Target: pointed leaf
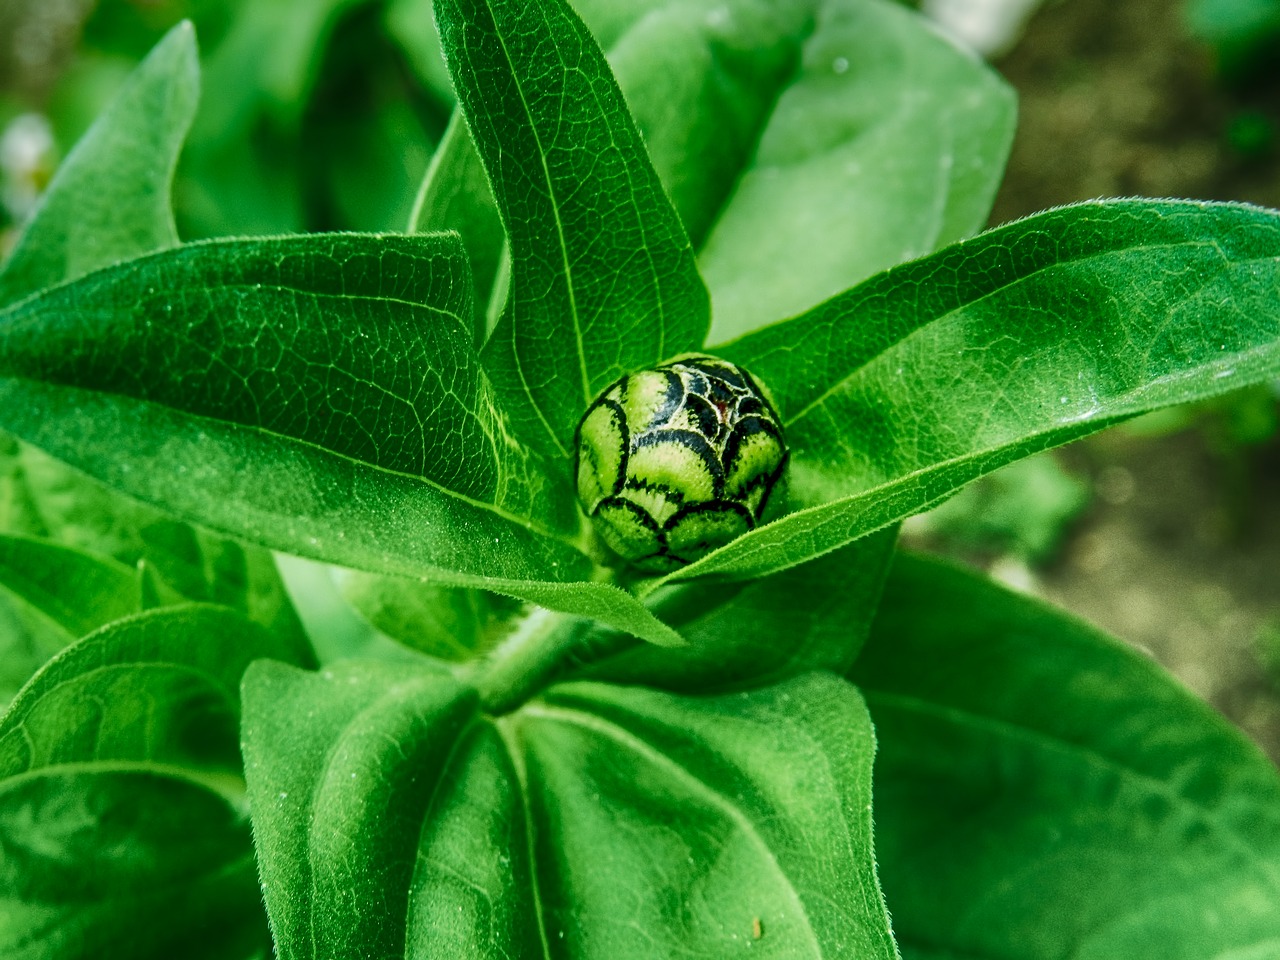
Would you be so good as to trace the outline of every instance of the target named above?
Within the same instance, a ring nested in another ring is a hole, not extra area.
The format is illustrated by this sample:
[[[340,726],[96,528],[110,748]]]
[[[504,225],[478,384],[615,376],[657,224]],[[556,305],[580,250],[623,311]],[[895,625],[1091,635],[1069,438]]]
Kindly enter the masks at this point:
[[[246,956],[263,944],[263,923],[244,810],[237,733],[239,677],[250,659],[288,654],[271,635],[224,608],[189,606],[142,614],[110,625],[69,647],[37,673],[0,720],[0,839],[6,852],[0,872],[0,942],[5,956],[35,957],[60,956]]]
[[[856,0],[796,0],[786,5],[756,0],[579,0],[573,5],[604,50],[661,181],[689,232],[713,295],[713,343],[800,311],[888,266],[933,250],[982,228],[998,185],[1014,127],[1014,101],[1010,90],[981,61],[957,50],[918,17],[894,4]],[[445,139],[437,156],[439,180],[425,189],[448,198],[450,220],[429,220],[436,229],[447,225],[462,231],[472,258],[497,263],[502,241],[489,224],[487,189],[462,194],[446,172],[463,170],[462,181],[475,184],[474,146]],[[476,282],[487,302],[493,273],[476,269]],[[476,201],[468,214],[458,201]]]
[[[768,382],[780,406],[791,450],[791,503],[798,512],[756,530],[678,572],[677,576],[751,577],[789,566],[926,508],[969,481],[1014,460],[1158,407],[1195,400],[1280,374],[1280,311],[1274,293],[1280,274],[1280,213],[1242,205],[1162,201],[1102,201],[1053,210],[1000,228],[919,261],[885,272],[801,317],[745,337],[717,351]]]
[[[0,305],[10,303],[53,284],[80,276],[92,270],[178,243],[170,202],[170,189],[178,155],[193,118],[199,93],[199,70],[192,24],[184,22],[173,28],[129,78],[115,99],[63,163],[0,275]]]
[[[734,191],[699,253],[699,263],[711,292],[715,319],[710,340],[718,342],[806,310],[881,270],[928,253],[980,230],[986,223],[1013,136],[1016,110],[1014,92],[991,70],[966,51],[955,48],[915,12],[887,0],[824,0],[819,6],[816,25],[804,45],[803,61],[779,96],[748,165],[739,173]]]
[[[518,416],[518,429],[540,448],[567,458],[573,432],[585,407],[616,377],[702,345],[708,322],[708,305],[689,242],[655,175],[606,61],[579,18],[560,0],[437,0],[436,9],[445,53],[475,141],[489,174],[511,247],[512,275],[508,308],[486,349],[485,364]]]
[[[1001,960],[1132,958],[1138,960],[1273,956],[1280,941],[1280,774],[1259,750],[1146,658],[1051,608],[939,563],[903,556],[891,576],[871,638],[852,675],[866,696],[881,744],[875,776],[877,853],[897,934],[907,958],[980,957]]]
[[[406,675],[403,667],[347,662],[317,676],[263,661],[246,675],[244,732],[250,799],[277,949],[282,958],[365,955],[454,958],[475,956],[658,958],[685,951],[707,956],[732,956],[747,948],[774,957],[895,957],[871,859],[869,787],[872,735],[860,702],[850,687],[828,675],[810,674],[749,694],[693,699],[644,689],[569,684],[497,721],[477,713],[474,695],[445,674]]]

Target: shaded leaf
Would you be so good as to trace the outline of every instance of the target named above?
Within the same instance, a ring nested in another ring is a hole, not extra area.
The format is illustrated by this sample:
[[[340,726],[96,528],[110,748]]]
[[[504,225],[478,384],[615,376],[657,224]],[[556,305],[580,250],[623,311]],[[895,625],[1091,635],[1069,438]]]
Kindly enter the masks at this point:
[[[87,773],[65,765],[36,776],[0,780],[0,905],[0,947],[10,960],[97,960],[110,956],[163,959],[178,956],[199,960],[262,957],[269,949],[246,819],[222,797],[190,781],[139,770],[115,770]]]
[[[505,238],[502,222],[484,169],[461,111],[455,110],[422,184],[410,218],[409,232],[453,230],[459,233],[465,246],[475,285],[473,308],[474,343],[479,347],[489,334],[489,311],[491,290],[500,266]]]
[[[106,558],[37,538],[0,534],[0,709],[44,662],[78,637],[139,610],[141,598],[138,571]]]
[[[250,660],[263,656],[290,656],[271,635],[226,608],[191,606],[141,614],[110,625],[64,650],[33,677],[0,720],[0,839],[6,852],[0,875],[0,943],[7,957],[171,956],[175,949],[194,956],[245,956],[262,947],[265,936],[244,806],[237,733],[239,677]]]
[[[1013,136],[1016,108],[1014,91],[972,54],[954,47],[913,12],[887,0],[825,0],[818,5],[816,26],[804,42],[803,61],[781,90],[750,161],[740,172],[733,192],[698,256],[715,307],[711,341],[719,342],[805,310],[881,270],[928,253],[980,230],[986,223]]]
[[[315,655],[269,551],[223,538],[183,523],[161,520],[148,525],[140,531],[147,548],[145,553],[147,581],[153,592],[153,605],[194,601],[220,604],[235,610],[277,634],[290,651],[289,661],[304,666],[315,666]]]
[[[718,216],[723,216],[768,124],[781,92],[793,81],[803,45],[813,31],[818,4],[812,0],[793,0],[784,4],[762,0],[575,0],[573,5],[605,52],[656,170],[695,248],[701,247]]]
[[[653,610],[688,642],[686,647],[662,649],[649,645],[631,645],[619,653],[589,664],[581,673],[586,678],[649,686],[695,694],[762,685],[813,670],[846,671],[854,660],[869,629],[893,552],[897,532],[894,528],[873,535],[812,561],[745,584],[689,583],[669,587],[649,599]],[[585,649],[617,642],[606,636],[584,640]]]
[[[497,721],[478,713],[474,693],[442,673],[408,676],[402,666],[349,662],[315,675],[264,662],[254,665],[245,679],[247,777],[277,950],[282,958],[366,955],[449,958],[494,956],[667,957],[680,950],[725,957],[747,949],[775,957],[895,956],[875,879],[870,846],[869,783],[872,736],[860,702],[850,687],[826,674],[808,674],[764,690],[718,698],[684,698],[648,690],[591,684],[566,684]]]
[[[507,628],[508,621],[517,614],[520,605],[509,598],[479,590],[444,586],[401,577],[393,577],[342,570],[339,581],[343,596],[378,630],[411,648],[441,660],[464,661],[490,648]]]
[[[35,608],[65,631],[70,639],[78,638],[107,623],[138,611],[140,603],[139,580],[135,570],[114,561],[40,539],[0,534],[0,587]]]
[[[1102,201],[1053,210],[1003,227],[877,276],[803,316],[750,335],[717,351],[767,381],[778,401],[791,451],[791,515],[747,534],[674,575],[744,578],[787,567],[931,506],[965,483],[1004,464],[1155,408],[1203,398],[1280,374],[1280,314],[1273,291],[1280,276],[1280,214],[1251,206],[1171,201]]]
[[[154,509],[121,495],[30,445],[21,443],[5,434],[1,434],[6,452],[0,454],[0,465],[9,478],[14,513],[22,513],[4,528],[7,532],[45,537],[71,547],[110,557],[131,566],[143,558],[145,549],[140,532],[142,528],[164,516]]]
[[[64,161],[0,275],[0,304],[7,304],[47,287],[114,263],[178,243],[169,196],[178,154],[195,112],[200,87],[194,34],[190,23],[185,22],[172,29],[131,76],[112,103]]]
[[[1280,935],[1280,775],[1256,747],[1147,659],[1059,612],[934,561],[902,555],[889,580],[871,639],[851,675],[867,697],[881,745],[875,774],[877,854],[896,931],[907,958],[1136,958],[1264,957],[1275,954]]]
[[[202,237],[230,234],[257,235],[302,231],[305,221],[304,188],[299,171],[308,160],[298,136],[331,37],[342,16],[366,0],[257,0],[236,7],[229,29],[207,59],[202,103],[184,153],[176,202],[186,236]]]
[[[446,57],[481,158],[485,163],[511,247],[511,291],[506,310],[486,347],[485,362],[525,441],[567,462],[576,421],[595,396],[617,377],[701,345],[708,324],[708,305],[689,242],[657,179],[606,62],[583,24],[561,0],[437,0],[436,10]]]

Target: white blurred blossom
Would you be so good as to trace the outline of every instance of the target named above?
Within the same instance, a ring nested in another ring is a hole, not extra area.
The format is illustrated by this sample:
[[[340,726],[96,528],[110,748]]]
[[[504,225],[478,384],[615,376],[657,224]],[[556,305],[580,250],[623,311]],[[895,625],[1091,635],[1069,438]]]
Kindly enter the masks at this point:
[[[995,57],[1009,51],[1020,37],[1030,17],[1041,4],[1043,0],[922,0],[922,10],[936,22],[941,29],[955,40],[984,57]]]
[[[39,113],[24,113],[15,117],[0,134],[0,198],[13,222],[23,222],[31,212],[48,182],[56,165],[56,146],[49,121]]]

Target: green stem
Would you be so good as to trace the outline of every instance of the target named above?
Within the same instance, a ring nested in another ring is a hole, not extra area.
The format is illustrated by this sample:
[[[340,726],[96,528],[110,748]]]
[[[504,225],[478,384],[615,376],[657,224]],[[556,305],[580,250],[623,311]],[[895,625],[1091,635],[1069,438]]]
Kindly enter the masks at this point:
[[[482,707],[488,713],[499,715],[511,712],[547,686],[577,666],[600,659],[643,642],[637,638],[623,633],[600,631],[594,621],[534,606],[513,631],[473,668],[467,679],[479,691]]]

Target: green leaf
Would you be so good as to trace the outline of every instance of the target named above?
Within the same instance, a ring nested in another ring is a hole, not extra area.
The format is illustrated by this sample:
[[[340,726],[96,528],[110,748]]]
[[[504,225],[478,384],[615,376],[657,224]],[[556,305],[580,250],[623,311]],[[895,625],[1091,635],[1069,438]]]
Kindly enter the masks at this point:
[[[662,183],[700,254],[699,261],[712,289],[713,342],[805,309],[877,271],[977,231],[986,220],[1012,135],[1015,104],[1010,90],[981,62],[954,49],[918,18],[893,4],[845,0],[780,4],[751,0],[642,0],[579,0],[573,5],[604,49]],[[437,170],[424,189],[448,198],[448,219],[428,218],[427,225],[461,230],[474,263],[497,264],[502,240],[471,143],[445,140],[437,156]],[[486,303],[493,273],[477,266],[476,281]]]
[[[6,852],[0,871],[0,944],[5,956],[36,957],[161,956],[244,956],[262,944],[265,934],[245,812],[237,735],[239,679],[249,661],[257,657],[290,655],[274,637],[226,608],[190,606],[141,614],[113,624],[72,645],[36,674],[0,720],[0,839]]]
[[[269,951],[247,821],[226,799],[192,782],[138,770],[105,770],[88,774],[64,765],[36,776],[0,780],[0,844],[6,855],[0,862],[0,947],[8,960],[95,960],[106,957],[213,960],[267,956]]]
[[[328,518],[306,507],[371,487],[384,500],[391,491],[411,494],[421,510],[433,510],[473,524],[465,544],[443,544],[450,534],[423,523],[405,554],[476,552],[476,533],[487,529],[514,540],[547,540],[527,532],[538,506],[541,520],[551,515],[536,464],[507,437],[491,391],[460,320],[468,310],[466,269],[455,237],[319,236],[195,244],[98,273],[21,303],[0,316],[5,403],[9,428],[112,485],[181,513],[184,499],[206,500],[207,525],[306,553],[304,529]],[[98,426],[106,433],[131,425],[133,457],[77,434]],[[356,504],[372,535],[390,519],[371,504]],[[219,455],[236,457],[255,483],[220,464]],[[206,479],[232,487],[219,499],[200,483]],[[161,470],[137,469],[161,455]],[[284,463],[310,469],[292,477]],[[323,532],[341,540],[341,527]]]
[[[291,652],[289,661],[305,666],[315,666],[315,654],[281,579],[272,554],[263,548],[226,539],[177,521],[159,520],[143,528],[141,534],[146,544],[145,566],[155,605],[190,601],[216,603],[233,609],[276,634]]]
[[[50,532],[44,520],[22,461],[23,446],[14,438],[0,431],[0,532],[33,536],[46,536]]]
[[[403,666],[349,662],[317,675],[262,661],[246,675],[244,736],[251,807],[278,955],[283,958],[368,955],[411,957],[565,956],[622,958],[736,955],[746,948],[771,957],[895,957],[871,857],[869,787],[873,735],[853,688],[826,674],[810,674],[752,693],[692,699],[649,690],[590,684],[568,684],[498,720],[477,713],[474,693],[442,674],[407,675]]]
[[[511,291],[506,310],[486,348],[485,361],[524,439],[566,463],[576,422],[593,398],[617,377],[702,345],[708,322],[708,303],[687,237],[653,170],[605,60],[581,21],[561,0],[437,0],[436,10],[446,57],[480,155],[485,163],[511,246]]]
[[[43,663],[78,637],[139,610],[141,597],[138,571],[106,558],[37,538],[0,534],[0,710]]]
[[[783,4],[762,0],[574,0],[574,7],[605,52],[655,168],[696,249],[700,246],[731,198],[736,200],[739,178],[751,165],[752,156],[778,99],[792,81],[800,64],[802,47],[815,28],[815,0],[796,0]]]
[[[663,644],[680,640],[623,590],[590,580],[593,565],[573,542],[580,521],[568,484],[554,484],[536,455],[515,442],[469,339],[469,278],[456,236],[335,235],[194,244],[108,269],[24,301],[0,315],[0,425],[111,486],[187,520],[267,547],[352,567],[490,589],[590,617]]]
[[[145,549],[140,530],[162,516],[159,512],[117,493],[37,449],[0,433],[4,451],[0,456],[0,466],[10,483],[10,521],[2,528],[8,532],[45,537],[71,547],[110,557],[131,566],[143,558]]]
[[[903,556],[892,573],[872,636],[852,675],[865,694],[881,744],[875,775],[877,854],[896,931],[907,958],[981,957],[999,960],[1141,958],[1267,957],[1280,947],[1280,777],[1270,761],[1217,714],[1185,691],[1150,660],[1054,610],[934,561]]]
[[[0,534],[0,588],[26,602],[66,632],[68,640],[80,637],[108,623],[138,611],[140,603],[138,572],[115,561],[41,539]]]
[[[257,0],[235,5],[229,28],[206,61],[203,101],[184,153],[177,198],[179,216],[187,236],[255,235],[303,231],[307,190],[301,171],[311,159],[298,138],[333,32],[343,16],[366,0]]]
[[[749,164],[740,172],[731,198],[702,247],[698,262],[711,292],[715,320],[710,337],[715,343],[803,311],[881,270],[928,253],[973,233],[985,226],[1013,136],[1016,110],[1014,91],[972,55],[955,48],[913,12],[885,0],[824,0],[819,6],[816,26],[805,42],[802,63],[780,94]]]
[[[409,647],[441,660],[464,661],[492,647],[508,627],[509,620],[518,612],[519,604],[508,598],[478,590],[444,586],[416,580],[350,571],[337,571],[343,596],[371,624],[383,633]]]
[[[1280,374],[1280,313],[1274,293],[1280,274],[1280,214],[1255,207],[1170,201],[1103,201],[1054,210],[1011,224],[877,276],[801,317],[752,334],[717,351],[769,383],[779,404],[791,451],[790,492],[795,513],[747,534],[674,575],[678,579],[711,574],[738,580],[781,569],[918,512],[977,477],[1015,460],[1158,407],[1200,399]]]
[[[475,344],[481,346],[489,333],[489,303],[494,280],[500,268],[505,240],[503,225],[484,169],[461,110],[455,110],[422,184],[410,218],[409,232],[458,231],[465,246],[475,286],[473,305]]]
[[[634,646],[586,666],[580,676],[626,684],[639,684],[693,694],[760,686],[813,670],[847,671],[867,634],[894,549],[897,530],[885,530],[812,561],[746,584],[695,583],[670,586],[650,599],[651,607],[688,642],[686,647],[663,649],[650,645]],[[608,638],[595,638],[595,644],[608,644]]]
[[[188,21],[175,26],[131,76],[115,99],[63,163],[0,275],[0,305],[10,303],[53,284],[80,276],[92,270],[178,243],[169,198],[177,157],[193,117],[199,92],[199,74],[194,33]]]

